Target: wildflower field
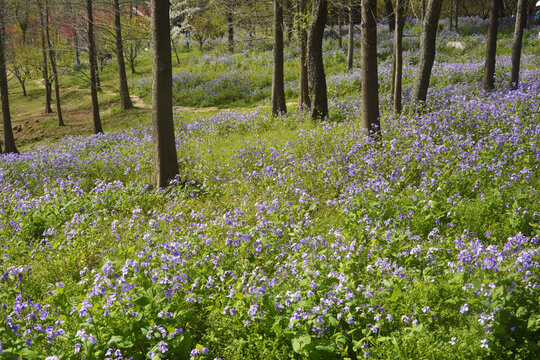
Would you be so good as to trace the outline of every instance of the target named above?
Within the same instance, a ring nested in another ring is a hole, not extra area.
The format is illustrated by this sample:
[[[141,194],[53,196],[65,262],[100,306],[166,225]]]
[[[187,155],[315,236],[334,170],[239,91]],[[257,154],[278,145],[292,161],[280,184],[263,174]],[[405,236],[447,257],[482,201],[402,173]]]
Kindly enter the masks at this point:
[[[393,116],[388,91],[391,60],[381,55],[380,69],[382,142],[375,144],[361,131],[360,69],[347,73],[332,39],[325,44],[330,94],[330,116],[326,122],[312,123],[307,113],[289,108],[289,114],[275,119],[264,106],[248,111],[227,110],[210,117],[195,118],[176,112],[176,136],[181,174],[172,186],[162,191],[153,188],[150,126],[142,125],[103,135],[64,138],[60,143],[35,145],[18,155],[0,156],[0,359],[279,359],[536,359],[540,351],[540,56],[539,27],[531,26],[525,33],[520,86],[515,92],[506,89],[510,67],[511,30],[500,33],[496,91],[487,94],[480,88],[486,23],[479,19],[461,19],[461,33],[443,30],[438,39],[438,53],[427,103],[421,109],[406,108],[403,115]],[[201,71],[178,77],[178,90],[206,86],[218,92],[227,87],[219,82],[236,78],[227,86],[252,95],[264,91],[271,71],[270,52],[252,52],[255,63],[248,73],[241,66],[251,66],[248,53],[232,55],[230,72],[207,83]],[[407,24],[403,96],[407,103],[416,61],[417,25]],[[291,98],[296,95],[296,54],[288,54],[286,66]],[[383,25],[379,29],[381,54],[391,50],[391,33]],[[193,63],[224,64],[223,55],[211,53]],[[463,41],[467,49],[457,50],[446,46],[449,41]]]

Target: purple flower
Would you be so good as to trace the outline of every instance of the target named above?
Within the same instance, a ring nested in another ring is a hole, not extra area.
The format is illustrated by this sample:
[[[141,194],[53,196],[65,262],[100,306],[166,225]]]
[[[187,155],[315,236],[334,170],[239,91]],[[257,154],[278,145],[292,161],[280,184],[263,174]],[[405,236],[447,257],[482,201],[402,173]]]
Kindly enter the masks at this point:
[[[158,349],[161,353],[164,353],[168,351],[167,346],[168,344],[165,342],[161,341],[156,345]]]
[[[488,340],[487,339],[483,339],[482,341],[481,339],[481,348],[487,348],[489,347],[487,343]]]

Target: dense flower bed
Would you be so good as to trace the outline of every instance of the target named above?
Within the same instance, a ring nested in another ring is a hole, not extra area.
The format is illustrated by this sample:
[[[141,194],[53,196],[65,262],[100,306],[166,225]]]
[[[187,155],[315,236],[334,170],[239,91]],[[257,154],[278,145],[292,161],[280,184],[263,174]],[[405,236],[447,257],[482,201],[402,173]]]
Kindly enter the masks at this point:
[[[525,55],[520,90],[507,92],[502,74],[496,92],[485,94],[479,87],[477,65],[437,64],[433,75],[448,79],[444,86],[432,88],[426,106],[398,117],[382,112],[383,141],[378,145],[367,140],[359,125],[360,99],[335,98],[331,104],[332,117],[326,123],[312,124],[302,112],[274,119],[262,110],[249,113],[227,112],[186,124],[177,113],[177,144],[181,174],[170,189],[159,191],[152,189],[150,132],[143,127],[112,134],[64,139],[60,145],[42,145],[20,154],[0,157],[0,328],[2,358],[118,359],[237,358],[427,358],[534,358],[539,351],[540,319],[539,259],[540,219],[540,76],[537,58]],[[381,97],[384,110],[391,100]]]

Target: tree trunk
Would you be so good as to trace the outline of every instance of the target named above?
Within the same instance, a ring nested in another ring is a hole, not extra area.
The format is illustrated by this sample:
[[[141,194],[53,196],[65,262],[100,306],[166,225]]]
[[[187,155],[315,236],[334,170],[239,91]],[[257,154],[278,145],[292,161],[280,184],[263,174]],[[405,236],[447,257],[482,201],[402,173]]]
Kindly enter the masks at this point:
[[[448,17],[449,23],[449,29],[452,30],[453,26],[453,1],[455,0],[450,0],[449,2],[450,12],[449,19]]]
[[[129,60],[130,64],[131,72],[133,74],[136,74],[136,71],[134,65],[134,60],[132,56],[131,55]],[[133,52],[133,48],[134,47],[130,46],[130,51]]]
[[[456,4],[455,13],[455,23],[454,28],[456,32],[458,29],[459,10],[459,8],[460,0],[455,0]]]
[[[390,31],[394,32],[395,28],[395,15],[394,10],[392,4],[392,0],[385,0],[386,19],[389,27]]]
[[[435,57],[436,45],[436,37],[439,17],[441,10],[442,0],[430,0],[428,6],[423,24],[423,29],[420,44],[420,56],[418,66],[417,66],[413,88],[412,98],[414,102],[426,102],[427,94],[432,69]]]
[[[379,91],[378,79],[377,56],[377,27],[375,14],[377,4],[376,0],[362,0],[362,21],[361,30],[362,44],[361,48],[362,68],[362,128],[367,131],[368,135],[375,138],[380,138],[379,103],[378,95]]]
[[[349,27],[348,32],[348,43],[347,64],[347,68],[350,72],[353,68],[354,45],[354,21],[353,4],[353,0],[349,0],[348,13],[348,23]]]
[[[121,29],[121,15],[120,11],[119,0],[114,0],[115,21],[116,39],[116,49],[118,65],[119,85],[119,89],[122,107],[124,110],[133,108],[132,102],[130,98],[126,72],[125,65],[124,55],[123,50],[123,43]]]
[[[342,32],[342,15],[341,6],[338,10],[338,47],[340,50],[343,49]]]
[[[283,50],[284,52],[283,35],[283,8],[281,0],[274,0],[274,45],[273,49],[274,61],[272,85],[272,114],[277,115],[282,114],[287,112],[285,99],[284,84],[284,57]]]
[[[92,107],[94,134],[103,133],[99,110],[98,95],[97,71],[96,46],[95,48],[93,13],[92,4],[92,0],[87,0],[86,3],[87,7],[88,25],[88,49],[89,55],[90,77],[90,86],[92,102]]]
[[[37,4],[39,8],[40,16],[40,32],[43,62],[43,75],[45,91],[45,108],[44,113],[48,114],[52,112],[51,101],[52,103],[51,85],[49,79],[48,69],[47,50],[45,32],[45,24],[42,11],[41,2],[38,0]]]
[[[175,141],[172,102],[172,64],[170,39],[169,6],[169,0],[151,0],[151,7],[153,55],[153,73],[152,122],[152,137],[155,178],[157,186],[161,188],[168,186],[178,173],[178,165]]]
[[[227,14],[226,14],[228,26],[228,51],[231,53],[235,52],[234,51],[234,29],[233,16],[233,12],[232,5],[228,5],[227,8]]]
[[[4,50],[5,30],[4,18],[5,6],[4,0],[0,0],[0,92],[3,121],[4,144],[5,148],[5,153],[19,153],[15,145],[11,121],[9,102],[8,85],[6,69],[5,54]]]
[[[175,41],[172,37],[171,40],[171,44],[173,52],[174,51],[178,66],[180,63],[180,59],[177,50],[176,46]],[[188,44],[188,48],[189,50],[189,46]]]
[[[74,41],[75,53],[76,66],[80,66],[80,61],[79,44],[78,37],[78,33],[75,29],[74,37]]]
[[[306,4],[305,0],[297,0],[297,4],[299,17],[298,24],[298,32],[300,47],[300,71],[299,94],[299,108],[310,107],[310,103],[308,83],[307,54],[307,36],[306,25],[304,20],[306,13]]]
[[[328,115],[328,107],[327,90],[323,59],[322,44],[327,15],[327,0],[313,0],[312,16],[307,39],[308,47],[308,72],[309,88],[311,96],[311,116],[313,120],[324,120]]]
[[[503,0],[492,0],[492,3],[490,17],[490,22],[488,32],[487,47],[486,52],[484,73],[482,85],[484,90],[489,91],[494,90],[494,80],[496,60],[497,35],[498,33],[498,16],[500,9],[500,4]]]
[[[55,52],[52,47],[52,44],[50,39],[49,24],[49,9],[48,0],[45,0],[45,22],[46,42],[47,42],[49,58],[51,63],[51,69],[53,73],[54,84],[55,86],[55,96],[57,112],[58,124],[60,126],[64,126],[64,124],[61,106],[60,94],[59,85],[59,79],[56,65],[56,61]]]
[[[402,109],[402,71],[403,67],[402,48],[402,39],[405,20],[405,0],[397,0],[396,9],[396,30],[394,36],[394,56],[393,60],[395,65],[393,66],[394,70],[393,83],[394,112],[397,114],[401,113]]]
[[[421,8],[422,13],[421,11],[421,16],[422,22],[425,18],[426,10],[426,0],[422,0],[421,4],[422,10]]]
[[[508,87],[511,90],[516,90],[519,86],[519,76],[522,44],[522,40],[524,27],[524,23],[526,15],[526,8],[525,4],[526,0],[518,0],[515,22],[514,40],[512,52],[511,71],[511,76]]]

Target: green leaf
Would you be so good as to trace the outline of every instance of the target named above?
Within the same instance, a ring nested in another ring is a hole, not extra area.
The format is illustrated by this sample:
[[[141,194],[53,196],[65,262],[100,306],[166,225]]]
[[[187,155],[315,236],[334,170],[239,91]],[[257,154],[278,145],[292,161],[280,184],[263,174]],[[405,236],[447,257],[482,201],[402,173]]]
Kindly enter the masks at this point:
[[[297,353],[301,353],[304,348],[308,345],[311,344],[311,337],[308,335],[302,335],[302,336],[295,338],[292,340],[293,350]]]
[[[534,315],[529,318],[527,326],[527,329],[532,332],[538,331],[540,328],[540,315]]]
[[[283,336],[283,330],[279,322],[279,320],[276,320],[273,325],[272,328],[272,329],[276,335],[276,336],[280,337]]]
[[[142,295],[140,296],[134,300],[134,303],[139,306],[143,307],[151,303],[152,301],[152,300],[149,296],[145,295]]]

